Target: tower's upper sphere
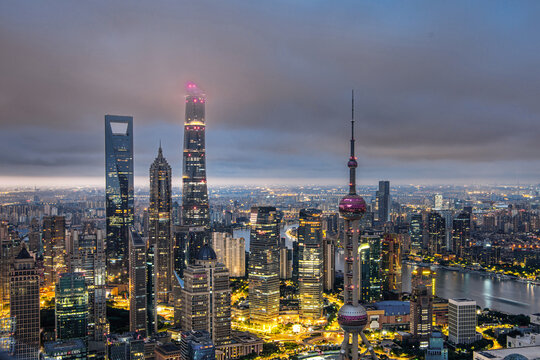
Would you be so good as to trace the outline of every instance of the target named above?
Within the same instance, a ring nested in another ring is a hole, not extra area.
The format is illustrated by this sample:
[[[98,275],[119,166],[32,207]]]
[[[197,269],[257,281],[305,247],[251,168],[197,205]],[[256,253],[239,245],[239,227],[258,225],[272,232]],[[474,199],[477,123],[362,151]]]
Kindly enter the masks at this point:
[[[347,164],[349,168],[357,168],[358,166],[358,164],[355,158],[351,157]]]
[[[339,206],[339,210],[340,214],[344,219],[349,220],[357,220],[361,219],[366,211],[366,205],[365,201],[361,196],[357,195],[347,195],[340,201]]]
[[[355,306],[349,304],[344,304],[338,312],[337,319],[340,326],[343,330],[352,333],[359,333],[364,329],[368,322],[368,318],[367,313],[364,307],[359,305]]]

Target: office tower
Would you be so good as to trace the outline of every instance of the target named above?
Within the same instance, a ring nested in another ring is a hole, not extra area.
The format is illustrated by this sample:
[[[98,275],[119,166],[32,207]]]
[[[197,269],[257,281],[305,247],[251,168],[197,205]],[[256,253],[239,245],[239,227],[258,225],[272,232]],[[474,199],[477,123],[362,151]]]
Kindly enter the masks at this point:
[[[215,348],[210,334],[205,331],[186,331],[181,334],[180,349],[181,347],[181,360],[215,360]]]
[[[433,319],[433,293],[432,289],[433,279],[433,273],[427,268],[418,268],[413,271],[411,281],[410,317],[410,323],[411,333],[416,340],[420,342],[420,347],[424,348],[428,346],[428,339],[431,332]]]
[[[173,272],[174,278],[172,289],[174,315],[174,326],[180,328],[181,328],[182,324],[182,292],[184,285],[184,281],[179,275],[176,271]]]
[[[127,333],[123,335],[111,334],[107,336],[107,354],[109,360],[145,360],[144,351],[145,353],[145,345],[144,338],[139,334]]]
[[[422,285],[426,286],[431,294],[435,297],[435,272],[428,267],[423,267],[419,266],[412,271],[411,276],[411,289],[415,287]]]
[[[279,278],[282,280],[288,280],[292,279],[293,275],[294,264],[293,257],[293,249],[289,249],[286,245],[286,241],[284,237],[280,239],[279,256]]]
[[[441,255],[446,252],[446,224],[445,220],[439,213],[435,212],[430,212],[428,216],[428,226],[429,248],[429,255],[433,256],[437,254]]]
[[[293,282],[298,283],[299,279],[299,267],[301,255],[303,251],[303,244],[302,244],[298,241],[293,241],[292,244],[292,269],[291,267],[292,272],[291,277]],[[283,247],[285,246],[285,242],[283,242]],[[286,239],[282,238],[282,242]]]
[[[448,360],[448,350],[444,346],[444,340],[442,334],[439,332],[433,332],[429,339],[429,344],[427,350],[426,348],[425,360]]]
[[[15,318],[12,317],[0,318],[0,354],[4,354],[9,356],[10,358],[13,357],[15,348],[15,337],[14,339],[15,331],[15,327],[16,323]]]
[[[361,288],[360,301],[363,303],[370,303],[378,301],[382,299],[382,290],[383,282],[381,266],[381,234],[377,233],[369,233],[361,236],[360,255],[360,264],[361,268],[360,275],[360,284]]]
[[[303,319],[313,322],[318,320],[322,317],[323,299],[323,280],[324,276],[323,269],[323,250],[322,211],[315,209],[301,209],[299,215],[298,242],[303,251],[299,255],[299,280],[300,314]]]
[[[459,258],[464,258],[468,252],[470,246],[471,236],[470,238],[471,226],[471,214],[467,212],[461,212],[453,221],[452,237],[453,249],[454,254]]]
[[[231,332],[231,292],[229,286],[229,273],[225,266],[217,261],[217,257],[214,250],[206,243],[201,249],[193,264],[189,265],[184,272],[184,287],[182,291],[182,329],[189,331],[207,331],[211,336],[213,341],[216,346],[224,345],[230,342]]]
[[[443,206],[443,196],[440,194],[435,194],[434,197],[434,210],[442,210]]]
[[[422,254],[423,250],[423,220],[421,214],[412,214],[409,227],[409,233],[411,241],[411,253],[414,255],[418,255]]]
[[[14,260],[10,274],[10,316],[14,318],[16,323],[14,336],[15,342],[15,359],[19,360],[38,359],[39,355],[40,339],[40,320],[39,275],[35,265],[35,261],[24,246]]]
[[[43,360],[86,360],[88,355],[86,344],[82,339],[76,338],[75,339],[52,341],[54,342],[48,342],[44,344],[44,352],[41,358]]]
[[[188,83],[187,88],[187,93],[185,100],[184,144],[183,161],[183,175],[182,180],[183,184],[182,197],[182,225],[190,228],[190,235],[188,245],[188,263],[195,259],[202,245],[208,242],[209,218],[209,211],[206,172],[205,141],[205,110],[206,96],[194,83]]]
[[[345,236],[343,244],[345,269],[344,274],[344,304],[338,312],[337,319],[340,326],[344,332],[344,339],[340,349],[344,360],[359,360],[359,335],[373,358],[378,359],[363,332],[368,320],[367,313],[364,307],[359,304],[361,281],[359,272],[360,268],[359,247],[360,226],[359,222],[366,211],[366,205],[364,199],[356,193],[356,173],[357,163],[354,151],[354,94],[353,92],[352,107],[350,152],[350,157],[348,161],[349,175],[349,193],[339,203],[339,212],[344,221]]]
[[[130,310],[130,331],[139,333],[145,338],[147,331],[147,264],[146,243],[135,230],[130,230],[129,253],[129,288]]]
[[[81,338],[86,342],[88,334],[88,318],[89,316],[88,293],[85,276],[81,273],[64,273],[59,276],[56,286],[55,297],[55,318],[56,340],[66,340],[76,338]]]
[[[158,329],[157,314],[156,291],[157,293],[156,283],[157,273],[155,270],[155,245],[151,244],[148,244],[146,252],[146,299],[147,303],[146,307],[147,313],[147,336],[150,336],[156,333]]]
[[[81,235],[75,230],[72,235],[73,241],[72,259],[71,262],[72,266],[70,271],[83,273],[88,291],[88,302],[89,306],[88,323],[88,333],[89,339],[87,352],[101,354],[105,351],[105,337],[109,330],[109,325],[106,316],[106,281],[105,258],[103,231],[87,223]]]
[[[277,211],[275,207],[253,207],[251,210],[251,233],[250,237],[249,280],[250,318],[252,322],[264,328],[270,328],[275,325],[279,314],[280,283],[279,278],[279,251],[280,229],[281,214]]]
[[[390,211],[391,207],[390,196],[390,181],[379,181],[379,189],[376,193],[377,220],[382,223],[386,222],[390,220]]]
[[[173,257],[173,245],[171,233],[171,198],[172,194],[171,189],[171,168],[164,157],[160,145],[158,155],[150,168],[150,177],[149,222],[149,243],[154,246],[155,251],[156,285],[157,292],[156,297],[156,303],[168,303],[172,285]]]
[[[128,251],[129,245],[129,229],[134,223],[134,189],[133,166],[133,118],[128,116],[105,115],[105,146],[106,168],[106,250],[108,283],[114,284],[127,285],[129,276],[128,271],[129,256]]]
[[[28,237],[28,250],[36,254],[40,252],[40,238],[41,240],[40,231],[40,226],[39,219],[35,217],[31,219],[30,227]]]
[[[398,299],[402,289],[402,282],[401,277],[402,273],[401,246],[398,235],[394,234],[385,234],[382,243],[382,264],[381,268],[383,273],[383,292],[387,298]]]
[[[245,277],[245,239],[241,237],[239,238],[234,238],[230,233],[222,232],[214,232],[212,236],[212,244],[217,256],[217,260],[225,265],[229,272],[230,277]]]
[[[323,243],[324,270],[324,290],[328,291],[332,291],[334,289],[335,277],[335,240],[332,238],[326,238]]]
[[[44,252],[44,283],[45,287],[54,287],[57,281],[58,275],[66,270],[65,261],[66,252],[65,251],[66,240],[65,231],[65,218],[62,216],[43,216],[43,233],[42,237]]]
[[[449,299],[448,310],[449,330],[448,337],[449,342],[457,345],[464,344],[469,344],[476,341],[476,328],[477,322],[476,305],[476,301],[467,299],[459,298],[461,299]]]
[[[14,232],[10,230],[10,227],[6,221],[0,221],[0,316],[3,318],[9,316],[10,292],[10,273],[12,270],[12,266],[14,259],[20,250],[19,245],[20,244],[19,237]]]

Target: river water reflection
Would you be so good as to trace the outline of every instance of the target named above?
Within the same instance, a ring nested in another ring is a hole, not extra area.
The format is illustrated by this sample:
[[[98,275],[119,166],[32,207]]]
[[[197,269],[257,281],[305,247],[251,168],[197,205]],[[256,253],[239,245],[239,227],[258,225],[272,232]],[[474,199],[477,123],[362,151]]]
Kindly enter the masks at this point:
[[[505,280],[483,275],[478,273],[453,271],[440,268],[432,268],[436,273],[436,295],[443,298],[459,298],[464,297],[476,300],[478,305],[484,308],[488,308],[508,313],[519,314],[540,313],[540,287],[510,279]],[[410,292],[411,288],[411,272],[415,266],[413,265],[404,264],[402,273],[403,291]]]

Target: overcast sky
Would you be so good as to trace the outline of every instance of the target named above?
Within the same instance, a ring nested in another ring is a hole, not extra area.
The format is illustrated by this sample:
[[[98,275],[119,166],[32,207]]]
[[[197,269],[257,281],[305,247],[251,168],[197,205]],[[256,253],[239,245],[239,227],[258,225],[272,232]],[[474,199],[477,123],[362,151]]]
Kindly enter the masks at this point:
[[[160,139],[173,171],[175,188],[180,185],[185,83],[192,80],[207,92],[207,151],[209,183],[346,183],[351,88],[356,89],[359,183],[370,184],[382,178],[397,183],[537,183],[540,175],[540,2],[536,1],[216,1],[0,1],[0,183],[78,182],[104,184],[104,114],[134,115],[135,171],[138,186],[146,185],[149,166],[155,156]]]

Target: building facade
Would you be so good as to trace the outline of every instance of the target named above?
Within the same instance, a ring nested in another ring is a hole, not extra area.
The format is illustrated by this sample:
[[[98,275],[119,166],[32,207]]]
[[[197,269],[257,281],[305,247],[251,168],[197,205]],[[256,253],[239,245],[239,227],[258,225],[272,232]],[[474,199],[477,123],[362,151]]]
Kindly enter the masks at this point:
[[[382,261],[381,268],[383,280],[383,295],[386,297],[393,297],[398,298],[402,290],[402,271],[401,248],[399,237],[395,234],[385,234],[382,243],[381,256],[382,254]]]
[[[129,254],[129,292],[130,308],[129,312],[130,318],[130,331],[138,333],[144,337],[147,333],[147,266],[146,243],[136,231],[132,230],[130,231]]]
[[[110,284],[127,285],[129,277],[128,270],[129,256],[128,252],[129,244],[129,229],[134,223],[134,188],[133,165],[133,118],[128,116],[105,115],[105,122],[106,204],[106,242],[107,274]]]
[[[208,242],[209,220],[209,211],[206,170],[205,143],[205,133],[206,123],[205,112],[206,96],[194,83],[188,83],[187,88],[187,94],[185,98],[184,146],[183,154],[182,225],[190,228],[191,235],[189,236],[187,260],[188,264],[195,259],[201,247]]]
[[[63,273],[60,276],[56,285],[55,298],[55,318],[56,340],[65,340],[77,338],[83,339],[86,343],[88,335],[88,322],[89,314],[88,291],[85,277],[83,273]]]
[[[65,261],[66,253],[66,235],[65,218],[62,216],[43,216],[43,227],[42,238],[44,253],[43,252],[44,281],[44,285],[47,287],[54,287],[57,282],[59,274],[66,271],[66,265]]]
[[[172,221],[171,206],[172,199],[171,180],[171,168],[163,155],[161,145],[157,156],[150,168],[149,231],[149,243],[154,246],[155,251],[156,289],[156,299],[157,303],[168,303],[171,295],[173,263],[173,244],[171,232]]]
[[[250,317],[251,321],[265,328],[269,328],[276,324],[279,313],[280,286],[279,273],[279,247],[281,214],[277,211],[275,207],[253,207],[251,210],[251,237],[250,244],[249,281]]]
[[[39,275],[37,271],[34,258],[28,252],[24,246],[14,260],[10,274],[10,316],[14,318],[16,322],[14,335],[15,345],[14,358],[20,360],[39,359],[40,337],[40,312]]]
[[[462,344],[469,344],[476,341],[476,328],[477,322],[476,301],[467,299],[449,299],[448,308],[448,340],[452,343],[457,345]]]
[[[224,264],[230,273],[230,277],[244,277],[246,273],[245,258],[246,260],[245,243],[245,239],[241,237],[239,238],[234,238],[230,233],[224,232],[214,232],[212,235],[212,245],[216,253],[218,261]]]

